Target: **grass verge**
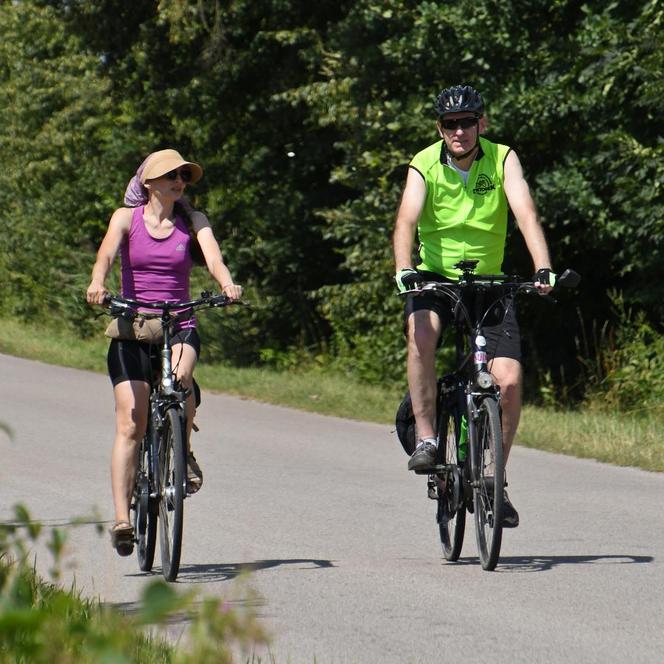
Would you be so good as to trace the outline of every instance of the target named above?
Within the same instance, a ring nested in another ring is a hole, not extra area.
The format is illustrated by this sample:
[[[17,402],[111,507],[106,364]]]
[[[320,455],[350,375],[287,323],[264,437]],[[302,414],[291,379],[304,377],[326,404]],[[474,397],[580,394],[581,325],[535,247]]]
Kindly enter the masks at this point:
[[[524,408],[517,443],[525,446],[585,458],[590,458],[618,465],[638,467],[647,470],[664,472],[664,441],[662,421],[656,417],[622,414],[618,415],[594,411],[556,411],[528,406]]]
[[[195,371],[202,388],[323,414],[379,423],[392,423],[396,409],[406,387],[395,386],[370,386],[321,368],[279,372],[267,369],[243,368],[205,364],[204,359]],[[661,418],[590,411],[559,411],[528,406],[524,410],[516,443],[524,446],[656,471],[664,471],[664,439]],[[0,320],[0,352],[56,364],[96,371],[105,372],[107,340],[102,336],[89,340],[77,340],[65,331],[28,326],[9,319]]]

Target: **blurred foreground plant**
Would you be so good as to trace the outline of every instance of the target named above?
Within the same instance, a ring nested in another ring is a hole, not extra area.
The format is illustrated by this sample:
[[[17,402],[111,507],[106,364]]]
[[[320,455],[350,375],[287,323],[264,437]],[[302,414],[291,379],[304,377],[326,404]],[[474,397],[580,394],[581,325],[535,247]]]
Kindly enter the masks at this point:
[[[251,611],[240,613],[227,607],[221,598],[213,597],[198,603],[194,592],[182,594],[160,579],[146,586],[141,599],[139,612],[131,617],[112,607],[82,597],[74,587],[68,592],[55,584],[59,578],[66,530],[54,529],[47,546],[53,557],[50,582],[43,581],[37,574],[31,549],[38,541],[43,531],[41,524],[33,522],[25,506],[17,505],[13,522],[0,524],[0,663],[21,662],[57,664],[75,662],[110,662],[117,664],[140,662],[169,662],[185,664],[189,662],[233,662],[233,649],[239,648],[245,653],[251,653],[256,646],[267,644],[267,636]],[[190,636],[175,648],[162,637],[148,633],[146,627],[165,623],[175,616],[192,624]]]

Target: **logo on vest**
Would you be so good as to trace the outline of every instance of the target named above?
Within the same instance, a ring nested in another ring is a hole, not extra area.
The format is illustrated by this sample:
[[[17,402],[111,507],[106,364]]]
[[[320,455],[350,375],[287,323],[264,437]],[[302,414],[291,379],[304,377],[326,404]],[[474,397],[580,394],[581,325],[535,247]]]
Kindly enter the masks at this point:
[[[180,243],[179,243],[176,248],[175,251],[178,252],[183,252],[185,251],[185,247],[184,244]]]
[[[473,189],[473,193],[483,195],[487,193],[492,190],[495,190],[495,185],[493,184],[488,176],[484,174],[480,174],[478,177],[475,188]]]

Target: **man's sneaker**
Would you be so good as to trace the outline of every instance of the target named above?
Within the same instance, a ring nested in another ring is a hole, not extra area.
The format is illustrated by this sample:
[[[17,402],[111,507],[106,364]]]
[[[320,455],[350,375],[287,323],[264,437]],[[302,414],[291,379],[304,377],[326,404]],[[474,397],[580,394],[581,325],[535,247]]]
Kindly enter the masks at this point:
[[[504,493],[503,516],[503,520],[502,522],[503,528],[516,528],[519,524],[519,516],[516,510],[509,500],[506,490]]]
[[[194,494],[201,488],[203,481],[203,474],[201,469],[194,456],[193,452],[189,451],[187,457],[187,481],[186,488],[188,494]]]
[[[431,439],[421,440],[410,458],[408,464],[408,470],[423,471],[435,466],[436,459],[437,447]]]

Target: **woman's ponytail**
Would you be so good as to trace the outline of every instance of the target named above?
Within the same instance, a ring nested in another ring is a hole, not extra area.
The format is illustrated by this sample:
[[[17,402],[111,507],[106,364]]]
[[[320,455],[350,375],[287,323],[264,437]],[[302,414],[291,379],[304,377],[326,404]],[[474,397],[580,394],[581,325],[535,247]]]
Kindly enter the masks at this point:
[[[181,216],[184,220],[187,227],[190,238],[189,250],[191,258],[196,265],[205,266],[206,264],[202,250],[196,236],[191,215],[194,211],[194,209],[186,198],[182,198],[175,203],[174,210],[175,214]]]

